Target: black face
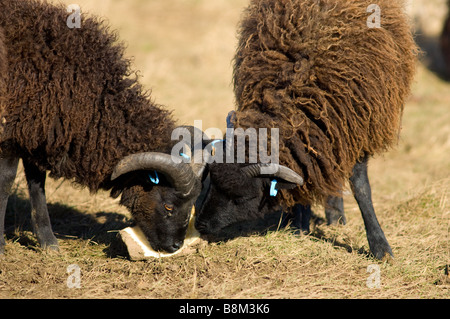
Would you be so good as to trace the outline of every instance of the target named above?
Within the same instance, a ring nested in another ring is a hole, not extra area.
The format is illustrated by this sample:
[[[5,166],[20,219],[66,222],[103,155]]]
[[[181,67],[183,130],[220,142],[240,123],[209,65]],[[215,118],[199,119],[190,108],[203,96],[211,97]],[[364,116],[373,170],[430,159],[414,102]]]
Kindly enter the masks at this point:
[[[267,213],[272,212],[277,208],[274,200],[270,195],[270,191],[271,179],[258,177],[247,177],[241,170],[242,166],[238,164],[212,164],[210,167],[210,182],[209,189],[200,210],[197,214],[196,223],[196,227],[199,232],[203,234],[215,234],[225,227],[237,222],[255,219],[262,216]],[[296,185],[286,184],[287,188],[291,188]]]
[[[173,253],[182,247],[186,233],[193,205],[201,190],[201,185],[200,181],[196,181],[193,191],[188,197],[184,197],[172,187],[168,183],[163,176],[160,175],[160,182],[156,185],[149,179],[148,173],[136,172],[128,175],[130,175],[127,181],[123,184],[125,187],[122,192],[121,204],[128,208],[137,224],[146,236],[153,249],[157,251],[165,251],[169,253]]]

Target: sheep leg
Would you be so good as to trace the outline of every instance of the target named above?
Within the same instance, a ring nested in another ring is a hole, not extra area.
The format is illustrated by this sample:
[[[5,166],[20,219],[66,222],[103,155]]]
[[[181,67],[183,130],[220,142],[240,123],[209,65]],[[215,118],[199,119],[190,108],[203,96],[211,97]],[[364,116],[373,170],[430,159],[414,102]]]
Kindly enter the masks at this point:
[[[341,197],[333,196],[329,196],[326,201],[325,211],[327,222],[328,225],[332,225],[341,224],[345,225],[346,223],[346,218],[344,212],[344,207],[343,198]]]
[[[0,255],[4,254],[6,243],[4,237],[5,216],[8,199],[11,191],[12,186],[16,176],[18,163],[18,158],[2,158],[0,161]]]
[[[6,210],[8,200],[14,180],[16,176],[18,163],[18,158],[2,158],[0,161],[0,255],[4,253],[6,243],[4,237],[4,226]]]
[[[280,226],[283,228],[288,226],[289,221],[293,221],[292,222],[291,226],[306,234],[310,232],[310,227],[311,209],[312,208],[308,205],[295,204],[292,208],[291,213],[287,213],[283,212],[282,215],[282,221]]]
[[[292,209],[294,217],[293,218],[293,226],[301,231],[306,234],[310,232],[311,205],[306,205],[296,204]]]
[[[368,241],[371,253],[378,259],[383,259],[387,254],[393,256],[392,251],[382,230],[376,217],[371,196],[371,190],[368,177],[367,168],[368,159],[367,157],[355,165],[350,180],[351,187],[355,198],[359,206],[364,222]]]
[[[31,212],[31,219],[33,227],[33,230],[41,246],[45,250],[54,251],[58,251],[59,248],[57,240],[53,233],[47,207],[45,193],[45,185],[46,173],[41,171],[34,165],[24,160],[23,162],[26,176],[32,209]]]

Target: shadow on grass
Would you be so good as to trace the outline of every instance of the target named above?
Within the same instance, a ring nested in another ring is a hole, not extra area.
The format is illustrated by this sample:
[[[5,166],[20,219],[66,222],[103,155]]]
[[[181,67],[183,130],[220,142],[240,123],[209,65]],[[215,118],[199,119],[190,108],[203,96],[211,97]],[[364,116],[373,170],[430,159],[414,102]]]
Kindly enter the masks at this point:
[[[117,231],[132,225],[132,220],[121,214],[110,212],[98,212],[94,214],[85,213],[73,207],[59,203],[49,203],[48,208],[54,234],[58,239],[71,240],[87,240],[106,245],[104,252],[109,257],[128,257],[126,249],[117,238]],[[32,250],[39,250],[39,245],[36,238],[33,234],[30,215],[31,207],[28,199],[14,193],[9,197],[5,221],[5,234],[7,239],[14,241]],[[219,233],[204,237],[209,242],[226,242],[238,237],[263,236],[269,232],[287,229],[297,236],[302,236],[300,231],[293,228],[287,228],[290,219],[280,212],[275,212],[267,215],[263,218],[251,221],[236,223],[225,228]],[[322,227],[318,227],[325,223],[324,219],[313,213],[311,220],[311,231],[308,235],[312,240],[330,242],[334,247],[344,248],[349,252],[353,251],[352,247],[346,243],[338,240],[334,236],[323,231]],[[367,251],[359,248],[358,253],[369,256]]]
[[[275,231],[280,228],[282,215],[281,212],[275,212],[271,214],[268,214],[263,218],[235,223],[222,229],[217,233],[209,235],[203,237],[209,242],[226,242],[239,237],[247,237],[255,235],[260,236],[264,236],[267,232],[271,231]]]
[[[118,230],[132,225],[132,221],[124,215],[112,212],[105,212],[101,211],[94,214],[85,213],[73,207],[59,203],[49,203],[48,208],[49,214],[55,236],[59,239],[77,240],[78,239],[94,241],[95,243],[108,245],[104,251],[109,257],[113,257],[118,254],[122,255],[115,245]],[[5,219],[5,234],[7,239],[15,241],[26,247],[36,250],[39,246],[36,238],[32,233],[33,231],[31,223],[31,206],[28,198],[24,198],[17,194],[12,194],[9,198]]]
[[[233,224],[223,229],[217,234],[205,236],[203,237],[209,242],[226,242],[238,237],[263,236],[272,231],[276,231],[280,230],[289,231],[296,236],[304,236],[304,234],[296,228],[290,227],[290,218],[280,212],[277,212],[267,215],[263,218],[251,221],[242,222]],[[336,236],[326,231],[324,231],[326,220],[312,212],[310,228],[311,226],[311,231],[307,234],[312,241],[328,242],[337,248],[343,248],[350,253],[354,251],[354,247],[343,241],[338,239]],[[357,253],[368,258],[372,258],[370,251],[367,251],[364,247],[360,247],[357,251]],[[346,227],[342,225],[338,227]]]

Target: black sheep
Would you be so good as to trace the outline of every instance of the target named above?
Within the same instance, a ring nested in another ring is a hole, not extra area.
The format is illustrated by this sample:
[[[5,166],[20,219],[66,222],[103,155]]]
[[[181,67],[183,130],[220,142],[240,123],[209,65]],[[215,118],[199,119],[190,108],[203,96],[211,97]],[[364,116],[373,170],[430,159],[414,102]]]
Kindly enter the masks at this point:
[[[44,187],[47,170],[51,177],[68,179],[95,192],[100,189],[111,190],[111,196],[115,198],[122,194],[120,203],[127,207],[155,250],[176,251],[182,245],[193,205],[201,190],[202,165],[192,166],[188,163],[175,163],[170,156],[172,145],[171,134],[175,126],[171,113],[153,102],[138,82],[130,66],[130,61],[124,57],[124,46],[117,42],[117,36],[108,29],[104,22],[95,17],[82,16],[80,28],[69,28],[67,24],[68,14],[65,7],[35,0],[0,0],[0,229],[0,254],[4,252],[4,219],[7,200],[16,172],[19,159],[23,160],[32,206],[32,225],[42,248],[58,250],[58,243],[52,231],[46,203]]]

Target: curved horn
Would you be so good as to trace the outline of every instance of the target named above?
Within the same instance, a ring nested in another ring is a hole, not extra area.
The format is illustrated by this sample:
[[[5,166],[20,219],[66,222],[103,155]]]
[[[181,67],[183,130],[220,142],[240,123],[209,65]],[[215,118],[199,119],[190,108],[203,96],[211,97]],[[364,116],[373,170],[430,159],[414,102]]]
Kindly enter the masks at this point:
[[[277,177],[286,181],[297,184],[302,186],[304,182],[302,177],[292,170],[287,167],[281,165],[275,164],[263,164],[255,164],[244,167],[242,170],[247,177]],[[262,168],[269,168],[269,166],[271,171],[275,171],[275,173],[266,173],[262,172]]]
[[[120,161],[116,166],[111,176],[111,180],[115,180],[122,175],[133,171],[142,170],[155,170],[164,174],[167,178],[170,184],[178,191],[182,193],[184,197],[188,196],[191,192],[194,186],[196,177],[190,165],[182,162],[178,163],[173,162],[170,154],[151,152],[140,153],[127,156]]]

